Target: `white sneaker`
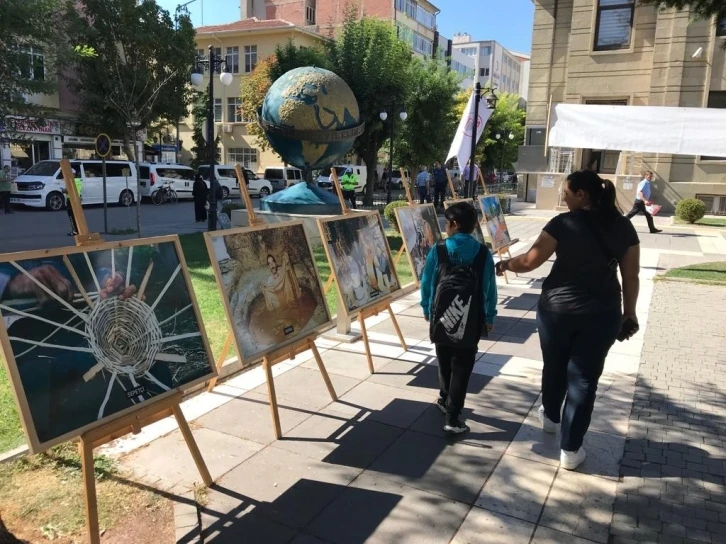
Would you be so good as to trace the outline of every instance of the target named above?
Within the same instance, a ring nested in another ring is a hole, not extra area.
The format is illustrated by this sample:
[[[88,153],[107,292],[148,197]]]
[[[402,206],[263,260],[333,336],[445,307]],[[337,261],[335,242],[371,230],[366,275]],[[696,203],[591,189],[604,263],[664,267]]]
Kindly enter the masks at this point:
[[[580,447],[578,451],[572,452],[564,450],[561,450],[560,466],[567,470],[574,470],[585,461],[586,457],[586,453],[584,447]]]
[[[548,433],[553,434],[557,432],[557,428],[558,424],[555,423],[548,418],[545,413],[543,405],[540,405],[538,412],[538,416],[540,421],[542,425],[543,430]]]

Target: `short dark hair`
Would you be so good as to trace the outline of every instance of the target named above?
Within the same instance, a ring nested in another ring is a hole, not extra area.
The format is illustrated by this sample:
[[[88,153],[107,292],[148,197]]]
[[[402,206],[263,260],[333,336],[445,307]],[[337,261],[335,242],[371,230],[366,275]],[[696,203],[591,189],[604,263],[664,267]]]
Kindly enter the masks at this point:
[[[474,230],[478,219],[476,210],[473,205],[467,202],[458,202],[451,205],[446,209],[444,214],[446,219],[450,222],[455,222],[459,227],[460,232],[471,234]]]

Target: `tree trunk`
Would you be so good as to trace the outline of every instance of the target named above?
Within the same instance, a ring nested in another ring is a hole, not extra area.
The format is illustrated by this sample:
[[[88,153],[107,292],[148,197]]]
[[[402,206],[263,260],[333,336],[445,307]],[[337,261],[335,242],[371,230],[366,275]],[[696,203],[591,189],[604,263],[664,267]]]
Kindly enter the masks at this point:
[[[124,145],[128,158],[134,161],[136,170],[136,225],[137,237],[141,238],[141,215],[140,206],[141,202],[140,181],[140,164],[136,142],[136,132],[132,128],[130,131],[130,138],[125,138]]]
[[[366,184],[363,202],[364,206],[373,206],[374,186],[374,174],[377,164],[377,158],[378,150],[375,149],[370,152],[364,154],[360,154],[363,161],[366,164],[367,168]]]

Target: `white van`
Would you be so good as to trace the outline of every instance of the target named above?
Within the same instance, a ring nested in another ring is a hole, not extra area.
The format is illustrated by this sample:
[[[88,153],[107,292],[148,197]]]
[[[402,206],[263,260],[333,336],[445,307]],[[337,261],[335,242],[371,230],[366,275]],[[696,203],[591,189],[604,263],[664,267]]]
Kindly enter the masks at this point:
[[[351,169],[353,173],[357,178],[357,182],[358,184],[355,190],[356,194],[361,194],[365,193],[367,178],[367,166],[363,165],[336,165],[334,168],[339,179],[342,177],[347,169]],[[330,180],[330,170],[326,170],[321,172],[317,179],[317,183],[318,187],[328,190],[333,190],[332,180]]]
[[[215,165],[215,176],[222,189],[223,197],[225,200],[231,196],[239,197],[241,193],[235,169],[233,165]],[[258,196],[262,197],[269,196],[273,190],[271,183],[267,180],[260,178],[250,170],[245,167],[248,183],[248,192],[250,196]],[[210,187],[209,176],[209,166],[198,166],[198,172],[203,178],[208,188]]]
[[[270,182],[274,191],[279,191],[301,182],[304,181],[303,172],[299,169],[294,167],[274,166],[265,169],[263,178]]]
[[[45,160],[37,163],[15,179],[18,191],[11,194],[11,203],[59,211],[65,207],[66,199],[64,194],[65,186],[59,160]],[[107,202],[128,206],[132,205],[136,198],[136,169],[134,163],[129,161],[106,161],[106,178]],[[71,162],[71,166],[83,182],[82,205],[103,204],[103,181],[102,160],[80,160]]]
[[[194,179],[194,171],[191,167],[177,164],[149,163],[145,162],[140,164],[139,168],[140,172],[140,187],[142,197],[149,197],[166,183],[169,183],[171,188],[176,192],[179,199],[189,199],[193,198],[192,194]]]

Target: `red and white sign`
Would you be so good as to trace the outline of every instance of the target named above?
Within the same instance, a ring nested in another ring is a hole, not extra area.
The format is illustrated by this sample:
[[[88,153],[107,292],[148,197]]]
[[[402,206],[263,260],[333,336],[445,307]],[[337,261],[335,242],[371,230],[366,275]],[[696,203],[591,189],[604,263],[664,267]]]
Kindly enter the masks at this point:
[[[5,121],[4,126],[0,127],[0,130],[12,133],[51,134],[61,134],[61,126],[59,120],[51,119],[41,120],[31,117],[24,117],[8,116]]]

